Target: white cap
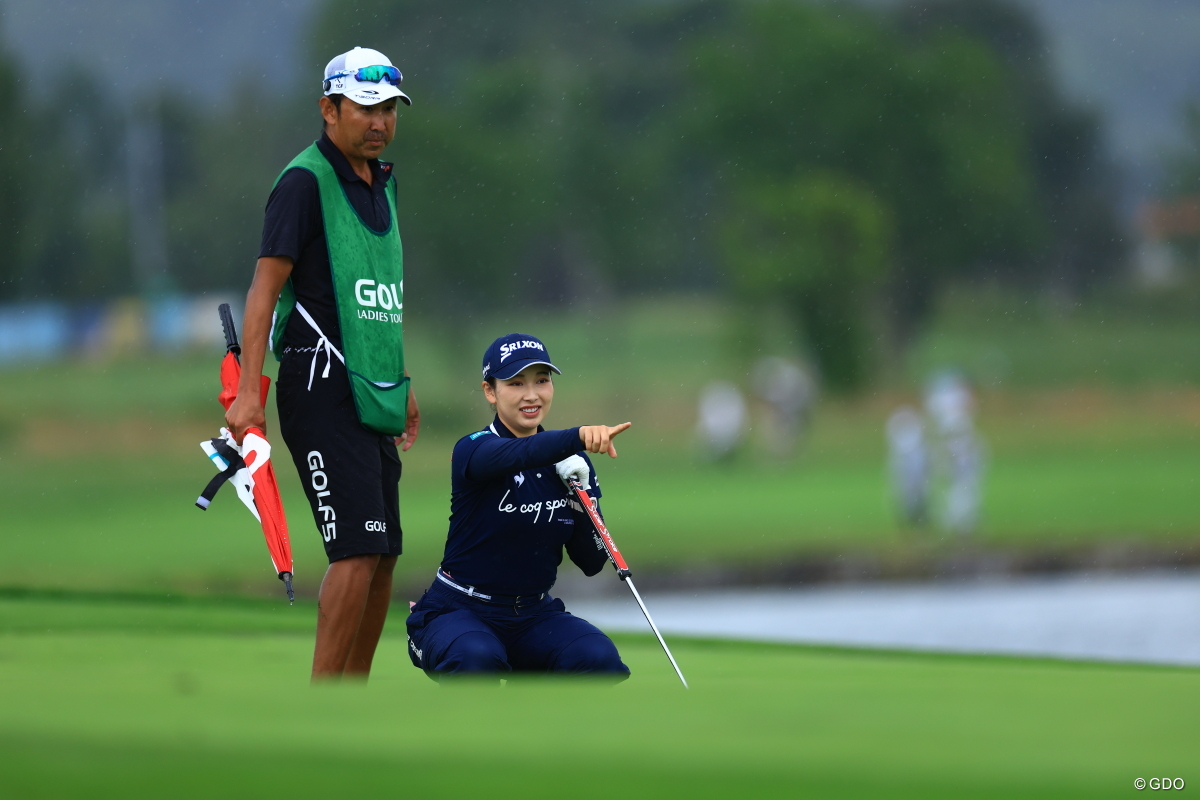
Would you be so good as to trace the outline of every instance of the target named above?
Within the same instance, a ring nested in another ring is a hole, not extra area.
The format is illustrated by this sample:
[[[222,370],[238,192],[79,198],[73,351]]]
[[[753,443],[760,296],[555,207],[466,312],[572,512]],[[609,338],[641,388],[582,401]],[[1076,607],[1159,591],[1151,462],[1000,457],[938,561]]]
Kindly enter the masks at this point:
[[[354,49],[333,58],[325,67],[323,85],[324,95],[341,94],[362,105],[373,105],[388,99],[397,97],[407,105],[411,105],[411,99],[396,86],[385,80],[377,83],[357,81],[353,75],[357,70],[372,66],[393,66],[389,59],[377,50],[359,47]]]

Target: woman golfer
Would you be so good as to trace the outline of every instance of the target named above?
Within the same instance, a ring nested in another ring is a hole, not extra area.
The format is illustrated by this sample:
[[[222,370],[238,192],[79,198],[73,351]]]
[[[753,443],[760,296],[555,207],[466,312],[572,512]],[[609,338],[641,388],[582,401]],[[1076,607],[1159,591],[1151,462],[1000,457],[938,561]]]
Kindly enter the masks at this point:
[[[601,496],[591,463],[583,451],[618,456],[611,440],[631,424],[586,426],[546,432],[542,427],[555,393],[552,373],[559,373],[542,342],[533,336],[513,333],[495,340],[483,357],[483,393],[497,414],[489,426],[460,439],[453,449],[451,517],[444,557],[435,579],[407,618],[410,659],[431,677],[513,672],[603,675],[621,681],[630,674],[612,641],[596,627],[566,611],[563,602],[549,595],[565,550],[572,561],[589,577],[600,572],[608,558],[580,504],[568,498],[563,482],[575,476],[595,499]]]

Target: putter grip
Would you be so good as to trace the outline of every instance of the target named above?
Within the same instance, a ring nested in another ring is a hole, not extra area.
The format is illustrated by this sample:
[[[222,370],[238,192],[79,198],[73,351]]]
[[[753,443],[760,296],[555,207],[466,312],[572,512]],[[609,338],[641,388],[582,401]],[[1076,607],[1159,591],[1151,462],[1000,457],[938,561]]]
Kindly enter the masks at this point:
[[[624,580],[631,576],[631,571],[595,508],[592,498],[588,495],[579,481],[572,478],[569,482],[569,487],[589,518],[607,553],[617,570],[619,577]]]
[[[240,355],[241,349],[238,341],[231,308],[228,303],[224,303],[219,306],[218,310],[222,325],[227,348],[227,352],[232,352],[236,355]]]

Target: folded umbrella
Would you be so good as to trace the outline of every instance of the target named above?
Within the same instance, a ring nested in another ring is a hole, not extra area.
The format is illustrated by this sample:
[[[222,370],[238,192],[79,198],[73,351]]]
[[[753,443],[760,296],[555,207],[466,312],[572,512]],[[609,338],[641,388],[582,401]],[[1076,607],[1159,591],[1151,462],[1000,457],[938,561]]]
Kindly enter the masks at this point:
[[[239,445],[230,431],[222,426],[220,437],[201,443],[201,447],[218,469],[218,475],[213,478],[195,504],[205,511],[224,482],[232,482],[238,496],[260,523],[275,570],[285,585],[290,602],[294,602],[292,579],[293,564],[285,514],[274,471],[270,459],[271,447],[263,431],[256,427],[248,429]],[[220,369],[222,388],[218,398],[226,411],[235,399],[240,378],[239,346],[229,304],[222,304],[219,309],[228,348]],[[265,407],[270,381],[269,377],[263,376],[261,396]]]

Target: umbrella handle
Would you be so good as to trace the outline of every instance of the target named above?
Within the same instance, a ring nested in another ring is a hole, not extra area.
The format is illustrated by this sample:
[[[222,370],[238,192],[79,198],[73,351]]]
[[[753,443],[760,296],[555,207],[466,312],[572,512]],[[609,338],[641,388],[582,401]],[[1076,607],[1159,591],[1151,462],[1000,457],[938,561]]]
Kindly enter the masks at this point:
[[[241,350],[237,335],[230,304],[224,303],[219,305],[218,310],[222,325],[227,348],[227,352],[232,352],[236,357],[240,356]]]

